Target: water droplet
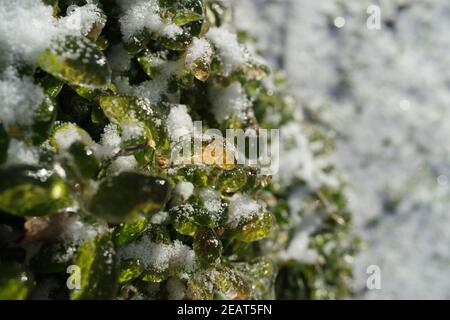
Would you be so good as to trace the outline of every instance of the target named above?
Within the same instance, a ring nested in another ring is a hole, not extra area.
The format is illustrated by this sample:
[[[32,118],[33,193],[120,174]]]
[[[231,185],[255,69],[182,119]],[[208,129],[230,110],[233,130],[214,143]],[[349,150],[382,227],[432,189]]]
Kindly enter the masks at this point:
[[[438,175],[437,181],[439,185],[443,186],[447,186],[448,184],[448,177],[445,175],[440,175],[439,177]]]
[[[346,21],[344,17],[336,17],[334,21],[334,23],[335,27],[340,28],[344,27],[346,23]]]

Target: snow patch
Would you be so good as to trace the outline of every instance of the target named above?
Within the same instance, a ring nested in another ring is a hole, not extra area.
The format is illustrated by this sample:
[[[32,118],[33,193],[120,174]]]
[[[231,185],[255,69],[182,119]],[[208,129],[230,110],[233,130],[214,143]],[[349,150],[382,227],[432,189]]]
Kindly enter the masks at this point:
[[[0,121],[7,125],[13,124],[28,125],[32,124],[35,111],[44,100],[45,96],[41,87],[35,84],[31,78],[25,76],[21,78],[12,67],[8,67],[0,78]]]
[[[172,107],[169,114],[167,121],[167,127],[171,141],[176,142],[181,138],[185,136],[190,135],[193,131],[193,124],[192,119],[189,114],[185,105],[177,105],[179,106]]]

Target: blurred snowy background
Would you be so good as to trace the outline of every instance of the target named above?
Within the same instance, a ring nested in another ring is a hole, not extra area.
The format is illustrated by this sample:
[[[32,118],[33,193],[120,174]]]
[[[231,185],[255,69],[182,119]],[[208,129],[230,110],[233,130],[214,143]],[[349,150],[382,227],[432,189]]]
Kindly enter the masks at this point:
[[[450,298],[450,145],[448,141],[450,137],[450,0],[233,0],[240,27],[249,31],[260,40],[258,47],[274,66],[284,69],[289,78],[292,92],[321,112],[325,125],[334,131],[337,138],[336,165],[349,184],[347,191],[357,232],[365,240],[367,247],[355,261],[355,279],[354,286],[359,298],[420,298]],[[365,291],[368,265],[378,265],[381,269],[382,290]],[[367,8],[371,5],[378,5],[381,10],[381,30],[369,30],[366,25],[368,17]]]

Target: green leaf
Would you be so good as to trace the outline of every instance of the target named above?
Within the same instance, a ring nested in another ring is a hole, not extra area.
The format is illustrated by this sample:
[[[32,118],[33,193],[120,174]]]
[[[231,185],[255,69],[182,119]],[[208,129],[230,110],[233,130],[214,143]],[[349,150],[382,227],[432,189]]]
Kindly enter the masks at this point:
[[[95,22],[96,23],[93,23],[90,29],[86,33],[82,34],[89,39],[94,42],[96,42],[103,30],[106,24],[107,18],[105,14],[100,8],[96,7],[95,9],[95,13],[97,18]]]
[[[128,52],[131,55],[135,55],[145,49],[150,40],[150,36],[144,31],[141,31],[136,34],[128,41],[124,43],[124,47]]]
[[[60,11],[59,4],[59,0],[43,0],[44,3],[53,7],[53,16],[57,17]]]
[[[195,12],[191,10],[187,9],[177,10],[176,14],[173,19],[173,22],[179,26],[183,26],[189,23],[203,19],[203,14]]]
[[[221,267],[217,268],[211,268],[197,274],[192,278],[190,279],[186,295],[189,299],[198,300],[213,299],[214,296],[218,294],[225,300],[236,300],[249,299],[251,294],[251,289],[250,287],[239,273],[235,270],[229,267]]]
[[[159,6],[163,8],[167,8],[172,6],[178,2],[178,0],[158,0],[158,2]]]
[[[105,95],[109,95],[116,92],[116,88],[114,84],[113,83],[109,83],[103,88],[99,89],[85,88],[87,87],[72,86],[72,87],[79,96],[87,100],[91,101],[95,101],[101,96]]]
[[[68,36],[64,38],[55,40],[51,47],[42,54],[39,59],[39,66],[45,71],[56,77],[69,83],[70,84],[90,88],[101,88],[109,84],[111,80],[111,70],[103,53],[97,49],[97,47],[86,39],[72,36]]]
[[[107,38],[105,36],[101,35],[95,41],[97,48],[101,51],[105,51],[109,46],[109,42]]]
[[[187,46],[188,47],[192,40],[192,36],[187,32],[184,32],[172,38],[161,36],[158,40],[167,48],[171,50],[177,51],[181,51],[186,50]]]
[[[46,97],[35,113],[34,116],[32,128],[33,129],[32,140],[34,145],[39,145],[49,138],[51,133],[54,122],[56,118],[57,110],[57,100],[54,98]]]
[[[34,282],[31,274],[22,267],[22,266],[14,264],[6,264],[4,265],[0,265],[0,300],[22,300],[26,299],[34,286]]]
[[[18,165],[0,168],[0,209],[17,216],[40,216],[57,213],[71,205],[68,195],[67,187],[63,179],[54,171],[32,166]]]
[[[103,299],[110,299],[114,298],[118,289],[118,266],[115,249],[109,232],[97,236],[96,238],[86,240],[79,249],[77,257],[74,264],[79,267],[81,279],[80,283],[81,289],[72,291],[71,299],[76,300]]]
[[[251,283],[254,293],[254,298],[259,300],[264,299],[274,299],[274,293],[272,289],[272,284],[276,275],[275,267],[273,262],[270,258],[266,257],[259,257],[251,261],[243,263],[233,263],[234,268],[239,271],[248,283]]]
[[[91,150],[83,144],[78,142],[72,144],[68,151],[72,155],[73,161],[80,174],[80,176],[86,179],[92,178],[96,177],[100,169],[100,164],[94,156]]]
[[[195,221],[195,212],[194,208],[190,205],[181,205],[170,209],[169,213],[173,221],[174,227],[177,232],[183,235],[194,236],[197,230],[198,225]]]
[[[106,178],[101,182],[95,195],[91,201],[89,209],[94,214],[105,219],[111,223],[119,223],[133,221],[142,214],[147,215],[151,215],[160,211],[164,206],[167,201],[171,191],[171,187],[168,181],[164,179],[130,172],[125,172],[115,176]]]
[[[54,147],[59,151],[68,150],[73,143],[81,143],[90,149],[95,143],[87,132],[83,129],[72,123],[63,123],[54,129],[50,138],[50,144]]]
[[[194,238],[193,247],[196,254],[200,261],[206,265],[217,262],[221,255],[222,251],[222,244],[213,230],[208,228],[200,228],[196,233]]]
[[[221,192],[230,194],[231,193],[235,193],[242,189],[246,185],[247,181],[247,176],[245,170],[241,167],[237,167],[230,170],[224,170],[219,176],[216,182],[216,189]]]
[[[128,282],[137,278],[141,275],[143,271],[143,267],[140,260],[136,259],[130,259],[121,262],[121,268],[119,278],[119,283],[123,284],[124,283]]]
[[[50,75],[46,75],[45,77],[40,80],[40,84],[44,90],[44,93],[51,98],[56,98],[59,94],[64,86],[64,82]]]
[[[209,180],[209,172],[206,167],[207,166],[201,165],[186,165],[178,169],[173,178],[178,182],[181,181],[189,181],[197,187],[207,187]]]
[[[273,222],[272,216],[269,212],[265,211],[255,215],[248,220],[240,224],[236,232],[236,239],[245,242],[254,242],[262,239],[266,237],[272,228]]]
[[[125,246],[135,240],[140,236],[150,223],[150,219],[146,218],[142,218],[137,221],[132,223],[125,223],[118,226],[114,232],[114,240],[115,246],[119,248]]]
[[[120,125],[126,123],[140,121],[145,125],[149,145],[158,147],[158,150],[166,150],[170,147],[170,143],[168,139],[167,129],[165,125],[161,125],[162,120],[165,120],[169,109],[154,105],[150,105],[148,101],[134,97],[122,96],[104,96],[99,99],[100,106],[109,120]]]
[[[140,54],[137,58],[139,64],[143,70],[149,77],[153,77],[161,73],[163,69],[165,64],[167,64],[167,59],[165,59],[158,53],[153,53],[149,51],[144,51],[144,52]]]

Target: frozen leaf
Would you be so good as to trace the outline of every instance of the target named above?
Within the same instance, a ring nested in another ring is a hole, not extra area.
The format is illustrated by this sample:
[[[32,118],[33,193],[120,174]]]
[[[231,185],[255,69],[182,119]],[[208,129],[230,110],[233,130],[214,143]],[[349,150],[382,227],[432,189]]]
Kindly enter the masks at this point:
[[[166,37],[162,36],[160,39],[161,43],[168,49],[176,51],[184,51],[192,41],[192,36],[188,33],[184,31],[183,32],[173,37]]]
[[[268,212],[264,212],[261,214],[252,216],[248,221],[241,222],[237,229],[236,238],[239,240],[246,242],[252,242],[260,240],[266,237],[272,228],[273,222],[271,214]]]
[[[119,277],[119,283],[124,283],[128,282],[137,278],[141,275],[143,271],[143,267],[139,259],[128,259],[130,260],[125,260],[121,262],[121,265]]]
[[[57,108],[57,103],[56,98],[46,97],[39,107],[36,110],[34,115],[32,128],[33,130],[32,136],[32,140],[35,145],[39,145],[49,138],[54,122],[56,118]]]
[[[75,142],[69,147],[68,152],[72,157],[73,163],[77,169],[81,177],[85,179],[95,178],[100,170],[100,165],[98,161],[95,157],[92,150],[86,147],[83,143],[79,142]]]
[[[197,232],[198,225],[195,221],[195,209],[190,205],[183,205],[172,208],[169,213],[173,221],[175,229],[182,235],[192,236]]]
[[[59,94],[64,86],[64,82],[50,75],[47,75],[41,79],[40,82],[41,85],[44,90],[44,92],[48,97],[52,98],[56,98]]]
[[[101,88],[109,84],[111,79],[111,70],[104,55],[93,44],[82,38],[78,38],[73,36],[68,36],[64,38],[55,40],[51,47],[42,54],[39,60],[39,66],[44,70],[52,75],[73,85],[81,86],[91,88]]]
[[[272,215],[257,201],[245,195],[237,193],[231,198],[228,213],[228,226],[232,231],[237,239],[246,242],[252,242],[260,240],[267,236],[273,224]]]
[[[237,167],[230,170],[225,170],[221,173],[217,179],[216,184],[216,188],[221,192],[230,194],[231,193],[235,193],[242,189],[246,185],[247,181],[247,175],[243,167]]]
[[[236,270],[250,283],[252,283],[252,298],[260,300],[263,299],[274,299],[274,294],[271,288],[276,272],[274,262],[270,258],[266,257],[260,257],[248,262],[242,263],[234,263],[233,265]]]
[[[116,88],[113,83],[110,83],[103,88],[99,89],[95,89],[84,87],[76,86],[72,86],[78,95],[90,101],[97,101],[98,98],[103,95],[108,95],[116,93]]]
[[[201,20],[203,17],[203,15],[188,9],[183,9],[185,10],[178,10],[176,14],[173,19],[173,22],[179,26],[182,26],[195,21]]]
[[[192,43],[187,50],[186,55],[186,60],[185,62],[186,66],[197,79],[201,81],[205,81],[209,78],[212,60],[213,58],[213,50],[211,45],[206,39],[200,38],[194,38]]]
[[[113,122],[119,124],[128,123],[132,123],[137,121],[141,122],[145,125],[144,130],[147,136],[149,144],[156,144],[160,150],[165,150],[170,147],[166,127],[161,125],[161,119],[165,117],[163,109],[155,105],[150,105],[149,101],[133,97],[123,96],[104,96],[100,98],[99,103],[106,116]]]
[[[112,299],[115,295],[118,288],[118,268],[115,250],[110,234],[107,232],[96,237],[96,238],[86,240],[81,246],[76,257],[75,264],[80,268],[81,284],[80,290],[73,290],[71,297],[73,300],[106,299]]]
[[[227,267],[222,267],[220,268],[214,268],[208,269],[199,274],[196,274],[194,278],[189,282],[187,293],[188,298],[194,300],[210,300],[219,295],[228,300],[245,300],[251,298],[251,289],[244,279],[234,269]]]
[[[153,53],[149,51],[145,51],[139,55],[137,59],[139,63],[139,64],[143,70],[148,76],[152,78],[155,76],[160,75],[164,68],[164,65],[168,62],[166,61],[168,60],[161,56],[161,53]]]
[[[206,265],[217,262],[221,255],[222,251],[222,245],[216,234],[213,230],[206,228],[202,228],[197,231],[194,238],[193,247],[200,261]]]
[[[150,222],[149,218],[142,218],[137,221],[132,223],[125,223],[118,226],[114,232],[114,242],[117,247],[122,247],[137,239],[146,229]]]
[[[80,32],[84,36],[92,41],[96,41],[105,26],[107,18],[103,11],[98,7],[94,4],[89,3],[83,6],[79,6],[73,5],[68,8],[68,11],[66,16],[59,21],[65,28],[69,29],[73,29]]]
[[[39,216],[58,213],[72,204],[68,198],[68,193],[66,183],[57,173],[52,170],[36,167],[19,165],[21,166],[12,166],[0,169],[0,209],[17,216]]]
[[[186,0],[182,1],[178,1],[174,16],[172,21],[179,26],[183,26],[196,21],[203,20],[204,16],[204,10],[203,1],[197,0]]]
[[[182,181],[187,180],[193,184],[197,187],[206,187],[209,182],[209,172],[207,167],[203,165],[185,165],[177,170],[173,177],[177,181]]]
[[[58,150],[65,151],[69,149],[73,144],[78,142],[81,143],[88,148],[94,148],[95,143],[87,132],[76,125],[72,123],[65,123],[58,125],[54,130],[50,139],[50,143]]]
[[[146,32],[142,31],[135,34],[124,42],[124,47],[130,55],[135,55],[139,53],[143,50],[144,50],[146,46],[150,40],[150,37]]]
[[[164,206],[171,192],[171,187],[168,181],[164,179],[130,172],[125,172],[116,176],[108,177],[101,181],[96,194],[91,201],[89,208],[92,213],[103,218],[112,223],[120,223],[134,220],[142,214],[147,215],[151,215],[160,211]]]

